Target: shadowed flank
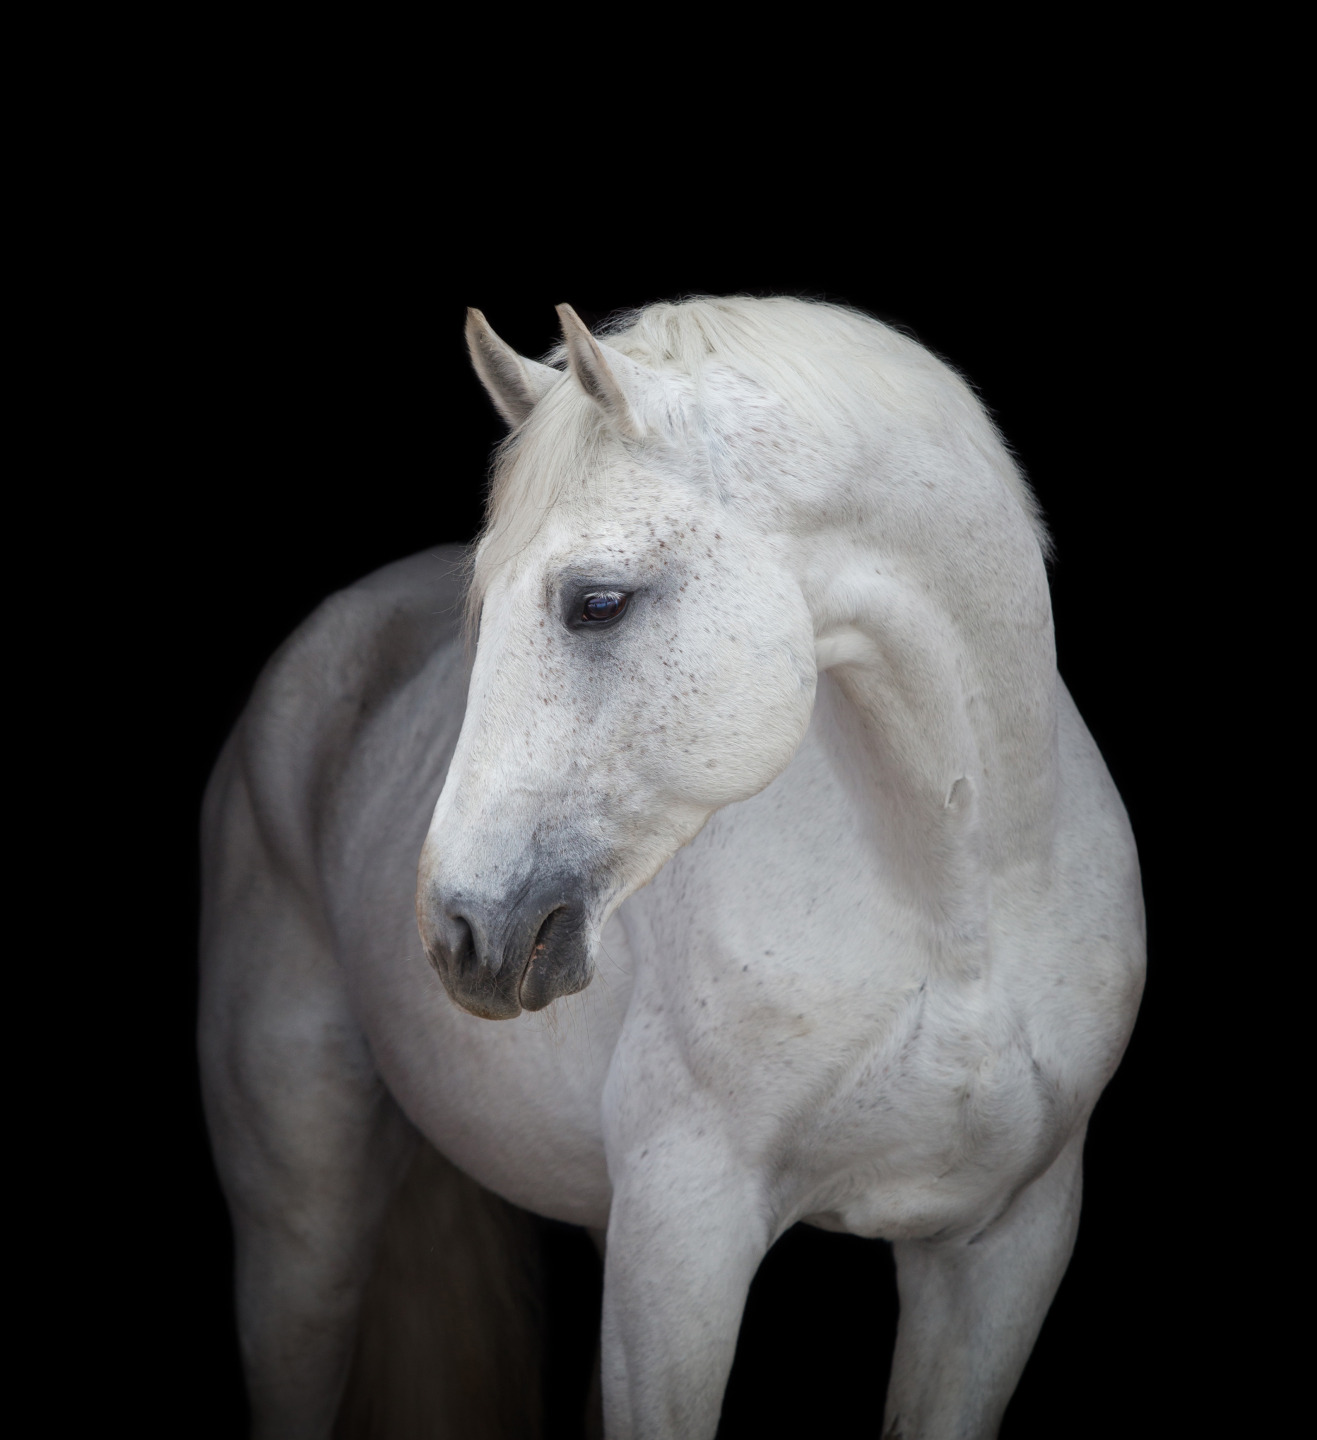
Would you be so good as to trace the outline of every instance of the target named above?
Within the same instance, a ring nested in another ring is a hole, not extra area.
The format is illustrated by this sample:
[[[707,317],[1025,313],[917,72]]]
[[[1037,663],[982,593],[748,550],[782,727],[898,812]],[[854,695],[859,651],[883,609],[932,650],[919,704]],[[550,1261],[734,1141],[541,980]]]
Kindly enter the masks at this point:
[[[542,1433],[542,1344],[543,1286],[536,1221],[466,1177],[426,1143],[422,1145],[387,1214],[362,1309],[351,1373],[334,1430],[335,1440],[433,1440],[436,1423],[453,1422],[452,1434],[475,1440],[538,1440]]]

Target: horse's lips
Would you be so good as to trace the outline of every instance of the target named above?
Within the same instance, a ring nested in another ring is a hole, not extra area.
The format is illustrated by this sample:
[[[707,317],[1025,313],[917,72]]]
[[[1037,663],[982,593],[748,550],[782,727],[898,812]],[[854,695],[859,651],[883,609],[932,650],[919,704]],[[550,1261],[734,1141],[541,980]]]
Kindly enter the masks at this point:
[[[588,984],[592,971],[588,953],[586,907],[578,902],[562,904],[551,910],[539,927],[518,984],[518,1000],[523,1009],[533,1011],[543,1009],[555,999],[581,990]]]
[[[537,941],[531,951],[523,970],[518,986],[518,999],[525,1007],[525,1002],[522,995],[528,977],[538,958],[542,963],[547,951],[547,944],[543,941]]]
[[[522,1009],[536,1010],[543,1007],[544,1002],[535,1003],[535,993],[533,989],[528,992],[527,982],[537,959],[546,948],[542,945],[537,945],[532,951],[523,970],[518,986],[517,995],[518,1002]]]

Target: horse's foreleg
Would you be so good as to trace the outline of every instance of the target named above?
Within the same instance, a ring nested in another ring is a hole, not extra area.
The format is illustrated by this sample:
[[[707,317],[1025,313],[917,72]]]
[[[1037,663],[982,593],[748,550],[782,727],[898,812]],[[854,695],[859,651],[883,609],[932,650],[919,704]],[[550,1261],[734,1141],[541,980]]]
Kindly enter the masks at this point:
[[[995,1435],[1071,1256],[1080,1213],[1082,1132],[1070,1142],[1048,1170],[1017,1196],[1008,1211],[979,1235],[945,1242],[905,1241],[894,1244],[900,1304],[898,1333],[885,1412],[884,1440],[991,1440]]]
[[[260,1440],[325,1440],[331,1431],[351,1358],[357,1315],[383,1213],[411,1152],[413,1135],[383,1088],[349,1007],[334,960],[294,896],[279,895],[277,880],[251,872],[248,884],[220,886],[222,907],[210,906],[203,946],[201,1049],[204,1093],[215,1158],[234,1224],[239,1335],[253,1417],[253,1435]]]
[[[683,1153],[681,1144],[657,1142],[650,1149],[653,1162],[630,1165],[615,1182],[607,1239],[602,1345],[605,1434],[611,1440],[707,1440],[715,1434],[749,1284],[772,1238],[754,1185],[724,1170],[717,1155]]]

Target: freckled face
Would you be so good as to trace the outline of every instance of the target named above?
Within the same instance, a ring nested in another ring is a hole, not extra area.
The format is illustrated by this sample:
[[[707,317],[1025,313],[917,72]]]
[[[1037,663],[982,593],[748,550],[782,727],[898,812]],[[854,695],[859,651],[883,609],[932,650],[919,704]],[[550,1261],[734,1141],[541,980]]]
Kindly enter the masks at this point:
[[[738,528],[737,517],[690,494],[674,495],[643,484],[614,487],[594,515],[551,516],[533,542],[487,589],[463,732],[427,841],[421,879],[448,888],[513,891],[535,873],[565,871],[580,876],[593,895],[591,931],[596,934],[615,905],[649,879],[722,805],[752,796],[787,765],[807,727],[815,685],[812,627],[801,593],[769,541]]]

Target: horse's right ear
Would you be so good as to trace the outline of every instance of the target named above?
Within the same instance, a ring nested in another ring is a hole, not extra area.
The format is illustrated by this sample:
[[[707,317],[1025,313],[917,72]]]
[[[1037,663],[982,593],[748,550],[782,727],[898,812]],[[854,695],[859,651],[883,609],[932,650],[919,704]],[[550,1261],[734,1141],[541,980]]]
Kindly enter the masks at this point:
[[[560,371],[521,356],[496,335],[480,310],[469,308],[465,333],[473,367],[497,409],[511,427],[520,424],[552,385],[563,377]]]

